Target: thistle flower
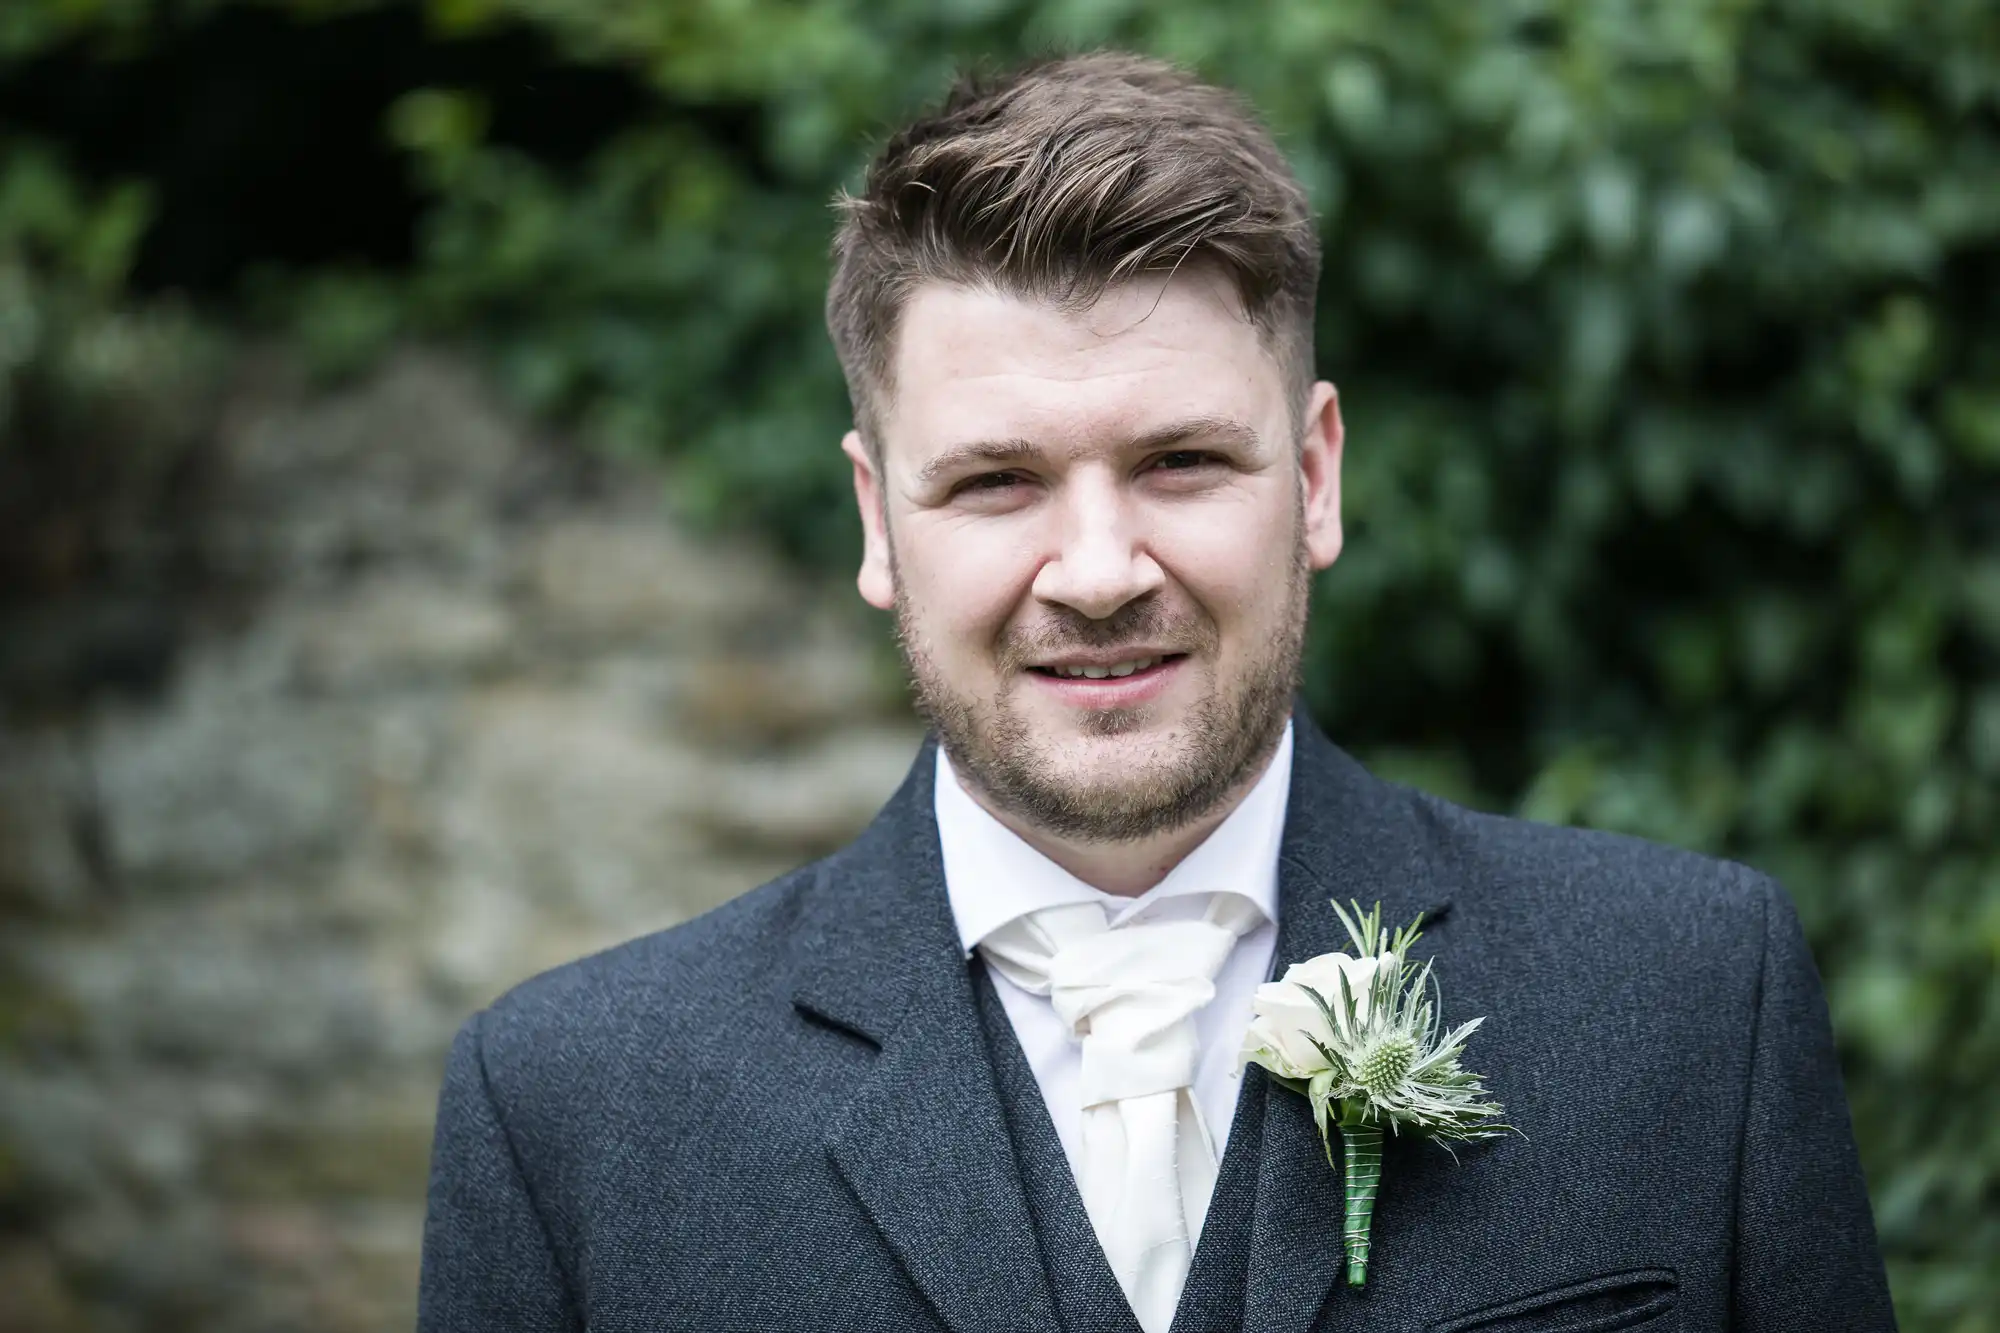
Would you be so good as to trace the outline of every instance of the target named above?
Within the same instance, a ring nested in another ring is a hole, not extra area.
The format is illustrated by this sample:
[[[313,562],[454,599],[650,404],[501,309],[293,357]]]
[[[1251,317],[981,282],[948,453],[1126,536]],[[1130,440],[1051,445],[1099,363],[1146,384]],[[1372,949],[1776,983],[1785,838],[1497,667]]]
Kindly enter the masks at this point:
[[[1381,928],[1379,904],[1365,915],[1355,902],[1352,914],[1333,904],[1357,954],[1332,953],[1291,966],[1281,980],[1258,988],[1242,1059],[1265,1068],[1278,1083],[1307,1097],[1331,1165],[1335,1129],[1341,1136],[1344,1171],[1344,1234],[1350,1286],[1365,1283],[1373,1203],[1379,1183],[1382,1133],[1417,1133],[1447,1144],[1475,1141],[1509,1132],[1497,1119],[1503,1108],[1489,1099],[1479,1077],[1459,1065],[1466,1041],[1484,1020],[1476,1018],[1440,1035],[1436,987],[1430,963],[1410,964],[1407,952],[1421,934],[1421,918],[1391,935]]]

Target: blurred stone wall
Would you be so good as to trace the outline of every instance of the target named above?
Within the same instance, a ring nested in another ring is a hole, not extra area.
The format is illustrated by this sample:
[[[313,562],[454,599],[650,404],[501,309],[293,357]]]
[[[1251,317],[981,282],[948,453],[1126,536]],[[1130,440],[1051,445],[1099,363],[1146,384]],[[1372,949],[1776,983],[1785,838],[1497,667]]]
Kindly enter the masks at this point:
[[[218,407],[192,485],[117,534],[127,571],[7,613],[8,661],[39,665],[33,704],[10,707],[0,737],[0,1332],[378,1330],[410,1327],[433,1100],[448,1037],[469,1011],[538,969],[691,916],[847,839],[896,785],[919,738],[879,639],[845,584],[801,583],[755,551],[695,538],[664,520],[662,478],[535,437],[451,359],[408,351],[360,386],[316,395],[282,373],[241,374]],[[108,687],[50,696],[75,641],[118,643],[122,624],[160,660]]]

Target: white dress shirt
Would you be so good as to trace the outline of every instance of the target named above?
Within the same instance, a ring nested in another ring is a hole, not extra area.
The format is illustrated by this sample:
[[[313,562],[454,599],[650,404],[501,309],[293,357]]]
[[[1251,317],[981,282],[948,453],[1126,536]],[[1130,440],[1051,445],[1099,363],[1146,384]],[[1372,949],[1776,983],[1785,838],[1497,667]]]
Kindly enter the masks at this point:
[[[1268,977],[1276,944],[1278,856],[1289,792],[1293,738],[1289,722],[1265,773],[1226,819],[1158,884],[1136,899],[1110,895],[1081,882],[1022,840],[979,805],[960,785],[941,745],[938,750],[934,803],[948,897],[963,948],[968,958],[987,935],[1022,915],[1053,905],[1083,902],[1102,903],[1113,928],[1136,919],[1163,920],[1200,918],[1214,892],[1237,894],[1256,906],[1264,921],[1241,938],[1215,979],[1216,997],[1194,1016],[1201,1051],[1192,1091],[1220,1161],[1230,1131],[1240,1083],[1238,1056],[1250,1020],[1253,993]],[[1073,1173],[1081,1160],[1080,1049],[1048,998],[1021,989],[996,971],[989,973],[1045,1101]]]

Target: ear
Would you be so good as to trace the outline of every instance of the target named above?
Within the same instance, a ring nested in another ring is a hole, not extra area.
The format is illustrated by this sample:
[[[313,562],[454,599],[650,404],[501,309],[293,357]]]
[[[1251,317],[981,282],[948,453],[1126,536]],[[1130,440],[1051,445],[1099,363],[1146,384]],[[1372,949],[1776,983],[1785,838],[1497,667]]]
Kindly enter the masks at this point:
[[[1311,567],[1317,570],[1331,566],[1341,553],[1343,538],[1340,499],[1340,468],[1344,437],[1337,392],[1331,383],[1320,381],[1312,387],[1299,454],[1300,477],[1304,496],[1304,536]]]
[[[889,543],[881,482],[874,463],[858,432],[850,430],[843,438],[841,447],[852,463],[854,490],[863,530],[864,550],[856,584],[863,599],[878,609],[887,610],[893,608],[895,593],[889,553]]]

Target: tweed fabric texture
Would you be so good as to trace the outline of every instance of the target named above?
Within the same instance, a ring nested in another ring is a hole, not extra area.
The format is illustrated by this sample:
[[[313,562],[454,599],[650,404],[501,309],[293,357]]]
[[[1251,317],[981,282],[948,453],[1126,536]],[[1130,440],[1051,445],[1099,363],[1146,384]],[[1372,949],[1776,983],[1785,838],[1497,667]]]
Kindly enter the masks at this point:
[[[1747,868],[1634,840],[1477,814],[1371,777],[1300,716],[1281,866],[1277,969],[1345,942],[1326,900],[1382,901],[1385,921],[1433,913],[1418,954],[1434,957],[1450,1019],[1487,1015],[1469,1054],[1525,1134],[1447,1153],[1407,1138],[1387,1145],[1367,1289],[1339,1285],[1339,1191],[1301,1097],[1271,1090],[1259,1118],[1239,1325],[1262,1332],[1456,1333],[1619,1328],[1797,1333],[1894,1328],[1818,981],[1789,901],[1771,880]],[[1064,1328],[967,967],[946,904],[930,802],[934,757],[927,749],[876,822],[852,845],[696,920],[536,977],[470,1020],[450,1054],[436,1131],[418,1320],[422,1333],[507,1333],[867,1329],[1059,1333]]]
[[[1076,1178],[1063,1149],[1038,1084],[983,958],[971,962],[982,1028],[1035,1227],[1038,1250],[1063,1327],[1070,1333],[1141,1333],[1137,1319],[1115,1277],[1084,1206]]]

